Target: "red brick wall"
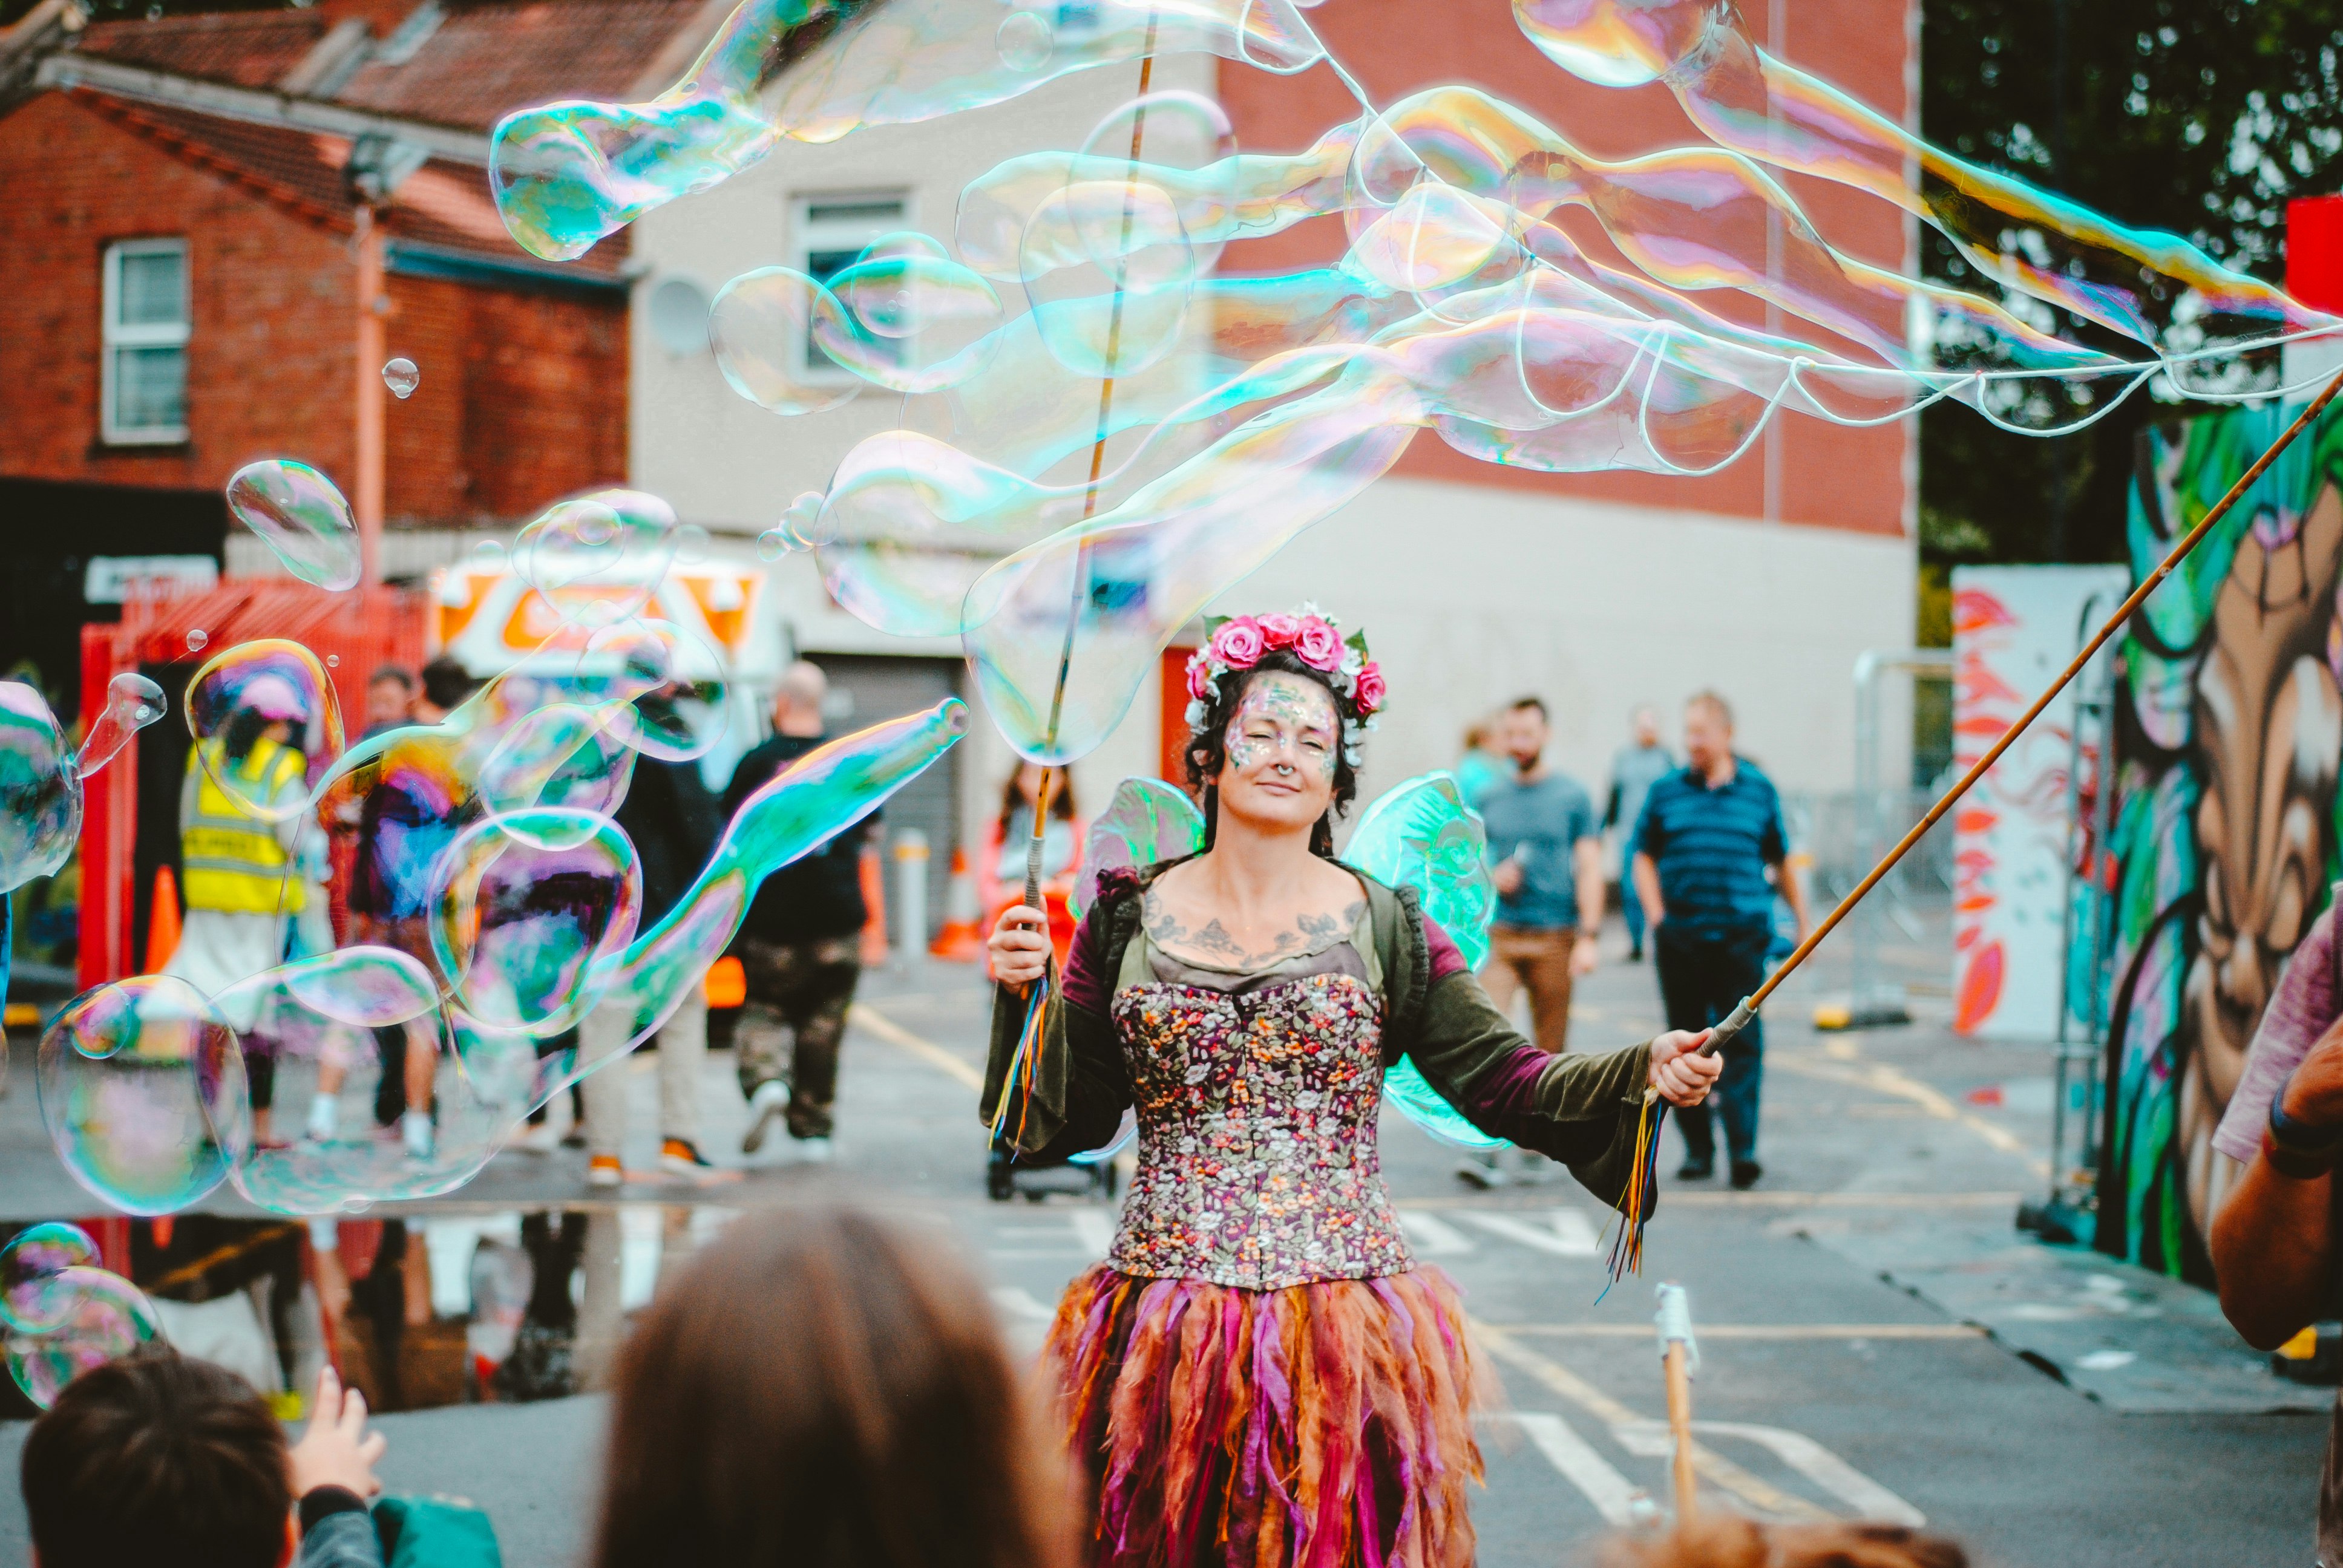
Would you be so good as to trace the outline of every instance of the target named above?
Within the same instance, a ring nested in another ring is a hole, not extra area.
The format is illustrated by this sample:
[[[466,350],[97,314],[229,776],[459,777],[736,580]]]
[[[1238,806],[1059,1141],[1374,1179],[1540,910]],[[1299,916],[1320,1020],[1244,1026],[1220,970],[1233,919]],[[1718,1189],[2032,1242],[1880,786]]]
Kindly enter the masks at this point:
[[[348,488],[354,462],[355,280],[347,235],[283,209],[229,179],[199,169],[61,95],[45,94],[0,120],[0,186],[9,196],[0,235],[0,475],[132,486],[213,489],[249,460],[279,456],[312,463]],[[624,479],[627,379],[625,307],[393,276],[387,346],[421,367],[420,390],[388,406],[386,515],[395,525],[510,521],[575,488]],[[105,246],[116,240],[162,236],[188,239],[193,318],[188,361],[188,441],[182,447],[108,448],[99,442],[101,266]]]
[[[1580,82],[1547,60],[1517,28],[1507,0],[1447,0],[1432,9],[1403,0],[1347,0],[1307,11],[1308,20],[1379,106],[1436,85],[1472,84],[1529,110],[1591,155],[1611,160],[1704,142],[1664,87],[1602,88]],[[1781,421],[1778,516],[1788,521],[1893,534],[1904,528],[1906,430],[1898,426],[1855,431],[1797,416]],[[1417,437],[1394,471],[1410,476],[1756,518],[1765,515],[1765,455],[1762,442],[1716,476],[1692,479],[1638,474],[1549,475],[1490,464],[1456,452],[1427,430]],[[1906,116],[1908,0],[1769,0],[1784,6],[1785,57],[1845,88],[1892,118]],[[1218,88],[1243,151],[1295,152],[1358,113],[1355,102],[1323,66],[1287,78],[1222,62]],[[1828,237],[1845,252],[1890,266],[1903,266],[1906,225],[1897,208],[1828,183],[1790,175],[1785,183]],[[1230,246],[1221,270],[1243,273],[1311,265],[1332,257],[1343,243],[1338,219],[1315,219],[1271,238]],[[1761,45],[1769,37],[1768,0],[1743,0],[1742,14]],[[1564,226],[1594,254],[1603,254],[1599,232],[1580,215],[1568,215]],[[1730,317],[1761,323],[1763,311],[1725,306],[1713,294],[1701,302]]]

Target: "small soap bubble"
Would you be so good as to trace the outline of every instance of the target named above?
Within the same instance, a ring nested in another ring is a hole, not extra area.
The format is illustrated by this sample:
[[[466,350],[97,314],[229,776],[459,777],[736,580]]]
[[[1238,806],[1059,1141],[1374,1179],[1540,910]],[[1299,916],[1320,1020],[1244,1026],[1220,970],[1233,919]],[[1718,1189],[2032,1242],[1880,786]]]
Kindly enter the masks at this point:
[[[414,361],[398,356],[387,361],[382,367],[382,377],[388,389],[401,400],[407,398],[416,391],[419,383],[419,371]]]
[[[505,546],[499,540],[489,538],[478,541],[470,551],[471,564],[475,569],[486,571],[501,571],[507,566],[508,555]]]
[[[230,478],[226,498],[235,515],[266,542],[287,570],[304,580],[337,591],[356,587],[362,573],[357,531],[347,502],[327,477],[308,465],[288,460],[268,460],[247,465]]]
[[[340,662],[338,655],[328,655],[326,658],[325,662],[327,668],[338,668]]]
[[[760,559],[769,562],[778,561],[789,553],[793,547],[779,526],[759,533],[756,540],[756,552]]]
[[[231,1143],[249,1139],[248,1100],[244,1064],[236,1035],[221,1010],[186,981],[167,975],[148,975],[99,986],[63,1008],[41,1038],[37,1059],[38,1105],[52,1144],[65,1170],[102,1201],[124,1212],[146,1215],[175,1213],[196,1202],[226,1179]]]
[[[695,524],[686,524],[677,530],[675,560],[679,564],[699,564],[707,561],[711,546],[711,538],[706,528]]]
[[[101,1258],[96,1243],[80,1227],[63,1222],[46,1222],[25,1230],[0,1250],[0,1322],[19,1332],[44,1333],[61,1326],[67,1314],[71,1297],[57,1286],[57,1277],[66,1269],[97,1264]]]
[[[48,1409],[71,1382],[84,1372],[117,1359],[162,1336],[159,1319],[147,1297],[127,1280],[96,1266],[78,1265],[63,1269],[49,1283],[62,1300],[61,1317],[49,1330],[36,1333],[11,1332],[5,1348],[10,1373],[28,1399],[40,1409]]]
[[[996,32],[996,44],[1001,62],[1015,71],[1036,72],[1047,65],[1054,45],[1054,30],[1049,19],[1037,10],[1020,10],[1004,18]]]
[[[208,633],[202,628],[192,628],[186,634],[185,644],[189,651],[199,651],[207,646],[209,639]]]

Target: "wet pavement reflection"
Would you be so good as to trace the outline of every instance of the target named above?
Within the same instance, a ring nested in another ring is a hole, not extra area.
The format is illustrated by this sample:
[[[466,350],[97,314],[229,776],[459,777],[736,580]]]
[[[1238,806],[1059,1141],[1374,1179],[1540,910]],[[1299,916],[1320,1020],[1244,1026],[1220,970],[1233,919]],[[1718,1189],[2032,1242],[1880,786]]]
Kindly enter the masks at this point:
[[[183,1352],[225,1364],[254,1384],[289,1419],[326,1359],[380,1412],[559,1398],[603,1387],[631,1314],[649,1302],[664,1279],[721,1232],[739,1211],[702,1204],[573,1203],[542,1207],[458,1210],[298,1221],[243,1219],[196,1213],[150,1220],[107,1216],[76,1221],[99,1243],[104,1266],[132,1280],[154,1302],[166,1337]],[[26,1418],[37,1412],[11,1382],[0,1377],[0,1418]],[[0,1245],[37,1221],[0,1221]]]

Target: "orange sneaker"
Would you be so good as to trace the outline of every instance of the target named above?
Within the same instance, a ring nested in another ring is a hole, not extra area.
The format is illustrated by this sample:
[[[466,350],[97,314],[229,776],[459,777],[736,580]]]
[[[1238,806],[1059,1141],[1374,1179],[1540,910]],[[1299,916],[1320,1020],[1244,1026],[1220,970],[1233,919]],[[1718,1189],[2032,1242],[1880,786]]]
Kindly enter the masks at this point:
[[[618,1156],[597,1154],[590,1157],[587,1179],[588,1186],[598,1188],[617,1188],[624,1181],[624,1169]]]
[[[706,1159],[690,1141],[676,1138],[668,1138],[663,1141],[659,1161],[662,1168],[676,1173],[689,1176],[700,1174],[714,1170],[712,1163]]]

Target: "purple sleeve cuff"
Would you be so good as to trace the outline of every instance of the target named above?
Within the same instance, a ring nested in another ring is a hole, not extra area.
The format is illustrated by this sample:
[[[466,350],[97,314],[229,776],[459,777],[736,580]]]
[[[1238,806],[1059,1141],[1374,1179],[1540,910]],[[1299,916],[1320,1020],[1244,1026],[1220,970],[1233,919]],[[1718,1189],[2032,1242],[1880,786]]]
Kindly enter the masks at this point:
[[[1430,969],[1427,989],[1457,973],[1466,971],[1469,968],[1456,944],[1433,918],[1427,914],[1423,917]]]
[[[1105,905],[1102,901],[1094,903],[1084,913],[1075,930],[1060,983],[1061,996],[1069,1003],[1096,1014],[1104,1015],[1108,1008],[1108,980],[1100,971],[1098,952],[1099,936],[1099,917]]]

